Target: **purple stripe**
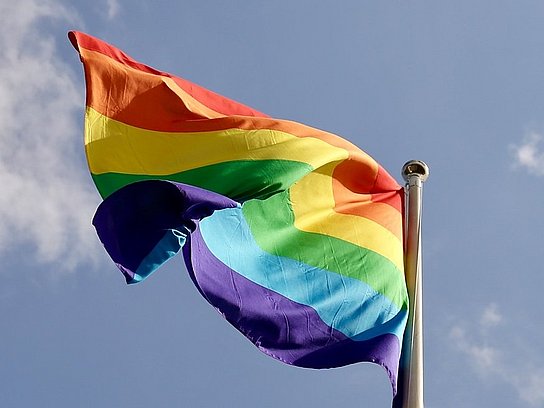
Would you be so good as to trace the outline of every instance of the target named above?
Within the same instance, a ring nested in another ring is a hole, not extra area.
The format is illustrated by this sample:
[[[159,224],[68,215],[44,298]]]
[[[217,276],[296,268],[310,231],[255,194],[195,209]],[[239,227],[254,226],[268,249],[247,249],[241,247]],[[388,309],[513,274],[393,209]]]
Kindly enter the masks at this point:
[[[219,209],[236,207],[240,205],[226,197],[199,188],[172,182],[152,180],[131,184],[110,195],[98,208],[93,223],[101,240],[112,258],[122,271],[129,283],[143,279],[155,270],[163,262],[178,251],[184,240],[175,236],[177,229],[190,242],[183,247],[184,258],[189,273],[202,295],[225,316],[227,320],[265,353],[288,364],[311,368],[324,368],[337,367],[363,361],[373,362],[386,367],[395,391],[399,351],[399,344],[396,336],[387,334],[363,341],[355,341],[327,325],[312,307],[298,303],[272,290],[263,287],[239,274],[217,259],[210,251],[203,240],[197,221]]]
[[[195,228],[197,220],[210,215],[217,209],[237,207],[238,203],[226,197],[210,191],[184,184],[158,180],[149,180],[130,184],[110,195],[98,208],[93,220],[98,235],[108,253],[122,272],[129,283],[134,281],[135,273],[146,258],[152,253],[154,248],[169,234],[175,234],[174,230],[180,231],[184,235]],[[144,278],[161,264],[151,264]],[[171,253],[173,254],[178,251],[179,247]]]
[[[207,247],[197,227],[188,239],[189,245],[184,245],[183,254],[187,268],[195,284],[204,297],[223,314],[225,318],[259,348],[263,352],[286,363],[306,368],[332,368],[363,361],[381,364],[387,371],[394,390],[396,389],[396,379],[400,349],[398,338],[390,333],[363,341],[354,341],[325,324],[313,308],[293,301],[275,292],[265,288],[238,274],[213,256]]]

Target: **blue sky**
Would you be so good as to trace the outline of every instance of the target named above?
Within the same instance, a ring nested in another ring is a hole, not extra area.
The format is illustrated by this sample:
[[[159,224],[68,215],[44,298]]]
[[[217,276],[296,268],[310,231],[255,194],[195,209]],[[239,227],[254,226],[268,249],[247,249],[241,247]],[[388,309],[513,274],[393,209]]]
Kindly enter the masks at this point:
[[[544,272],[541,260],[544,225],[544,4],[540,1],[321,1],[158,1],[141,3],[122,1],[0,0],[0,312],[0,400],[5,407],[51,406],[60,407],[271,407],[390,406],[391,392],[383,369],[367,363],[323,372],[293,368],[266,357],[225,322],[195,291],[178,258],[142,285],[128,287],[99,244],[90,222],[99,199],[87,171],[82,144],[84,87],[81,63],[65,37],[68,29],[79,29],[114,44],[142,62],[184,77],[276,117],[299,121],[346,137],[370,154],[398,179],[402,165],[411,158],[425,160],[432,173],[425,186],[423,219],[425,354],[425,398],[427,407],[544,407],[544,318],[541,313]]]

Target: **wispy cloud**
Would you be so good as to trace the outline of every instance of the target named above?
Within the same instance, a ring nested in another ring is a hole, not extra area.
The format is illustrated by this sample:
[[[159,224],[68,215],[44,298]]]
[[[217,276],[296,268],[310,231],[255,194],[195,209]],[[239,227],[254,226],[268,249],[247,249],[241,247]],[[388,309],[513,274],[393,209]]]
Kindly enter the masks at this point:
[[[120,10],[120,4],[118,0],[107,0],[107,16],[109,20],[111,20],[115,18],[118,14]]]
[[[486,306],[482,313],[480,321],[481,325],[485,328],[493,327],[498,325],[502,322],[503,318],[499,312],[497,304],[492,303]]]
[[[57,262],[60,269],[71,269],[81,261],[89,260],[97,245],[91,229],[89,220],[99,199],[90,186],[81,152],[81,106],[83,102],[81,86],[74,79],[70,68],[60,57],[53,35],[46,28],[58,22],[77,24],[77,16],[59,2],[51,0],[19,0],[0,3],[2,22],[0,29],[0,253],[24,245],[38,262]]]
[[[478,322],[467,322],[454,326],[450,331],[450,338],[457,349],[466,355],[472,368],[480,375],[483,381],[493,381],[507,384],[515,389],[520,399],[532,406],[542,406],[544,402],[544,369],[540,368],[543,362],[526,360],[516,353],[513,353],[509,347],[499,345],[497,339],[501,338],[500,326],[504,323],[504,319],[496,304],[489,304],[483,310]]]
[[[526,136],[521,144],[511,146],[516,161],[516,165],[524,168],[532,174],[541,176],[544,175],[544,139],[540,134],[533,132]]]

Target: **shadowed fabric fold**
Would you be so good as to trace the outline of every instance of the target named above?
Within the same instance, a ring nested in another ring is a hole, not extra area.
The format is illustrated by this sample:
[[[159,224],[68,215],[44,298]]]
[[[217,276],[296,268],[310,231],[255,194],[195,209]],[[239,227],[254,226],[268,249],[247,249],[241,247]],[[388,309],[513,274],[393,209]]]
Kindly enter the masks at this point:
[[[97,209],[93,222],[99,237],[112,259],[125,276],[127,283],[135,283],[143,280],[171,257],[176,254],[183,245],[188,235],[195,229],[197,221],[211,214],[217,209],[236,207],[236,202],[213,192],[187,185],[156,180],[137,182],[117,191],[108,197]]]

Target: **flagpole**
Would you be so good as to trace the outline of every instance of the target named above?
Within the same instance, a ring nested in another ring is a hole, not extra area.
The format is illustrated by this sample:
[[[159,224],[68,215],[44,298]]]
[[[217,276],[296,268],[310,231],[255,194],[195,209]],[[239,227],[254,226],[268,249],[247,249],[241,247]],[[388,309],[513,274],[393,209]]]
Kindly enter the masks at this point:
[[[429,172],[428,166],[423,161],[413,160],[408,162],[403,166],[402,175],[405,181],[406,206],[405,231],[405,271],[409,300],[409,313],[407,325],[404,335],[399,370],[399,391],[393,403],[393,408],[423,408],[423,337],[422,304],[421,236],[421,203],[423,182],[428,178]]]

